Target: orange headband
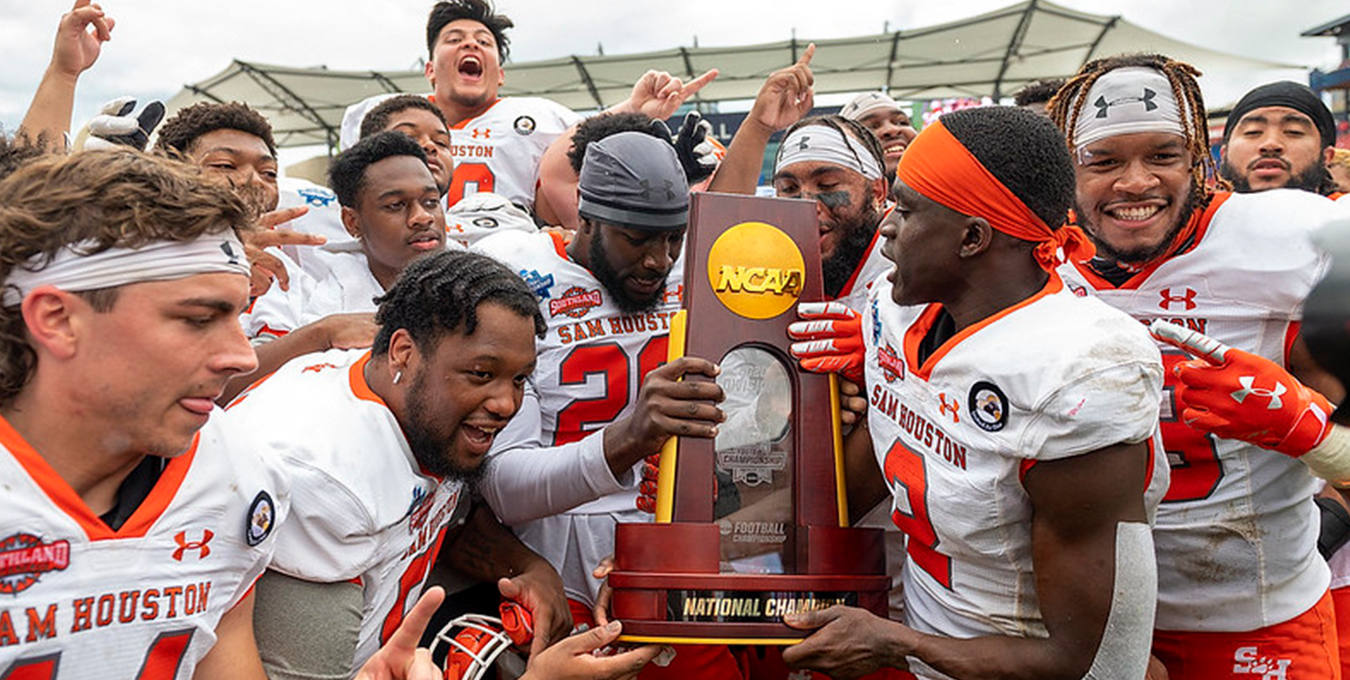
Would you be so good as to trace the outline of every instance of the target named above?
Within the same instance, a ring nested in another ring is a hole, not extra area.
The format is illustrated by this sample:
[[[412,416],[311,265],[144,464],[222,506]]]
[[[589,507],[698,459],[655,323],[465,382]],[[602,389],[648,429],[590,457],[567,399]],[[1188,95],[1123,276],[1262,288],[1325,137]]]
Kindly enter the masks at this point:
[[[909,145],[899,164],[897,178],[922,195],[964,215],[984,218],[994,228],[1010,236],[1039,244],[1034,251],[1034,257],[1047,271],[1052,270],[1061,262],[1057,252],[1062,248],[1068,258],[1079,262],[1088,260],[1096,253],[1093,245],[1078,227],[1066,225],[1053,230],[983,166],[942,124],[940,119],[927,126]]]

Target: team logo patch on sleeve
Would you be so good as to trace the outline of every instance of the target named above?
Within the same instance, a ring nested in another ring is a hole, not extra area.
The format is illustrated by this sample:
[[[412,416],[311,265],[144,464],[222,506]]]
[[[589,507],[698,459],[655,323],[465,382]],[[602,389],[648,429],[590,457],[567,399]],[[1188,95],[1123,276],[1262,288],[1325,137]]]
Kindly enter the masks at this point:
[[[600,290],[588,290],[579,286],[573,286],[565,291],[556,299],[549,301],[550,317],[555,317],[561,314],[574,318],[582,318],[593,308],[600,306],[603,302]]]
[[[536,128],[536,122],[531,116],[523,115],[514,120],[513,127],[516,133],[525,136],[532,134]]]
[[[64,570],[69,565],[70,551],[68,541],[62,540],[46,543],[37,536],[26,533],[17,533],[0,540],[0,593],[13,595],[25,590],[38,581],[41,575],[48,572]]]
[[[550,296],[550,289],[556,283],[553,274],[542,275],[538,270],[522,270],[519,272],[527,285],[536,296],[541,299],[548,299]]]
[[[968,402],[969,413],[977,426],[986,431],[995,432],[1002,430],[1007,422],[1009,408],[1007,399],[1002,390],[992,383],[987,381],[979,381],[974,384],[970,390]]]
[[[256,546],[269,536],[275,524],[275,510],[272,497],[263,489],[257,495],[251,504],[246,519],[246,539],[249,546]]]

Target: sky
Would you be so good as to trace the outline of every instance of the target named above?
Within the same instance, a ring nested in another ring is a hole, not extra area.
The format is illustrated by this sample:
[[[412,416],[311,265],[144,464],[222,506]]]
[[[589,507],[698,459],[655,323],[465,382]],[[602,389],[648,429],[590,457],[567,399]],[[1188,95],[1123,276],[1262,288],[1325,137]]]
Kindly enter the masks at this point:
[[[326,66],[336,69],[414,69],[425,54],[424,25],[431,0],[383,0],[374,3],[345,0],[232,0],[228,3],[193,0],[103,0],[103,8],[118,23],[97,64],[80,80],[74,117],[76,127],[96,113],[100,103],[125,94],[167,100],[187,83],[203,80],[225,69],[232,59],[291,66]],[[556,0],[495,0],[499,9],[513,18],[517,26],[511,31],[511,61],[529,61],[573,55],[622,54],[694,45],[717,46],[771,42],[793,36],[806,40],[873,34],[889,29],[909,29],[956,20],[1012,4],[1012,0],[971,0],[921,3],[910,0],[712,0],[560,2]],[[1333,68],[1340,55],[1332,38],[1301,38],[1298,33],[1347,15],[1345,0],[1301,0],[1297,3],[1244,0],[1053,0],[1075,10],[1104,15],[1117,15],[1151,30],[1212,49],[1312,67]],[[63,0],[0,0],[0,126],[11,131],[18,125],[48,61],[59,16],[71,6]],[[1247,88],[1280,76],[1300,78],[1298,71],[1279,74],[1240,74],[1222,90],[1232,100]]]

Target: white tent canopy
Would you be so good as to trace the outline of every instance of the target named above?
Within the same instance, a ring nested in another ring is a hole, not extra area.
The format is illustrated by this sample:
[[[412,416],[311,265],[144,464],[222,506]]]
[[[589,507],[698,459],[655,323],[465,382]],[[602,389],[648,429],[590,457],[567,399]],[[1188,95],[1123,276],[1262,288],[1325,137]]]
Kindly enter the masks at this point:
[[[1159,52],[1193,64],[1206,73],[1257,69],[1302,68],[1213,51],[1155,33],[1117,17],[1078,12],[1043,0],[1028,0],[1008,7],[950,23],[860,37],[819,40],[812,64],[817,94],[885,89],[896,99],[926,99],[1009,95],[1029,81],[1070,75],[1090,59],[1123,52]],[[746,46],[678,48],[641,54],[575,57],[507,64],[503,95],[544,96],[576,110],[599,109],[626,99],[633,83],[648,69],[664,70],[688,78],[717,67],[722,74],[698,95],[704,101],[753,99],[766,75],[796,60],[809,41],[795,40]],[[427,91],[429,87],[421,71],[341,71],[256,64],[236,60],[224,72],[186,87],[167,104],[171,112],[198,101],[244,101],[263,112],[273,124],[277,143],[283,147],[323,144],[335,149],[342,115],[346,106],[377,93]]]

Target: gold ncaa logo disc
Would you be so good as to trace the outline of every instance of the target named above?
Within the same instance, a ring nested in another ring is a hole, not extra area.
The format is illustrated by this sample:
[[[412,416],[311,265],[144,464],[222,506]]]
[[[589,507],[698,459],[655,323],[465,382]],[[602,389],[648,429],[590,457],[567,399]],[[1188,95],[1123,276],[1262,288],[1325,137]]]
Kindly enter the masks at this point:
[[[716,239],[709,252],[708,261],[709,280],[716,296],[731,311],[743,317],[754,319],[768,319],[778,316],[792,307],[802,292],[805,270],[802,254],[793,240],[778,228],[762,222],[745,222],[733,226]]]

